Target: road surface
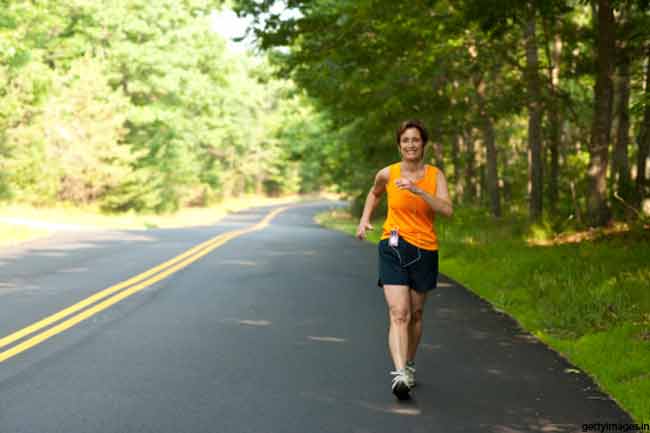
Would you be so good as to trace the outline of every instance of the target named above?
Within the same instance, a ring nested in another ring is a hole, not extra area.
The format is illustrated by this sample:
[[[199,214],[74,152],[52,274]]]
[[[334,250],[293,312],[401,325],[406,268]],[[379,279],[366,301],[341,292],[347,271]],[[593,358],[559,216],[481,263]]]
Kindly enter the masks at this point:
[[[184,229],[63,234],[0,251],[0,338],[4,338],[0,366],[0,433],[200,433],[276,433],[489,432],[581,432],[583,423],[631,423],[630,418],[586,377],[556,354],[519,329],[514,321],[500,313],[445,276],[426,304],[424,334],[417,360],[419,384],[409,402],[399,403],[390,392],[392,367],[386,346],[387,313],[382,291],[376,285],[376,246],[315,225],[313,215],[332,205],[324,202],[290,207],[262,221],[274,208],[260,208],[231,215],[214,226]],[[157,267],[198,245],[202,246],[175,262]],[[78,306],[97,292],[106,297]],[[33,325],[61,311],[42,328]]]

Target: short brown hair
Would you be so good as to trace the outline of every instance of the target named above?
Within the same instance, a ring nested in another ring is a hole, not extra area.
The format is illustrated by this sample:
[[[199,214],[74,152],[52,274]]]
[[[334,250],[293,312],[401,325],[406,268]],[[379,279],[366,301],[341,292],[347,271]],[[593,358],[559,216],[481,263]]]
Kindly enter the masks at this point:
[[[401,136],[407,129],[411,128],[415,128],[419,130],[423,143],[423,145],[426,145],[428,141],[428,133],[422,122],[418,120],[410,119],[412,120],[407,120],[401,123],[401,124],[397,131],[396,137],[397,145],[399,145]]]

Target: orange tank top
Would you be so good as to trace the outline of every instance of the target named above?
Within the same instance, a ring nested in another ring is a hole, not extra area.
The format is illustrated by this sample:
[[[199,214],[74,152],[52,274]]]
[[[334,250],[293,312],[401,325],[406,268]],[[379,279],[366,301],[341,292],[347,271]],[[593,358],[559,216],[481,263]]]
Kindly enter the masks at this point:
[[[435,213],[424,199],[406,190],[401,190],[395,185],[395,181],[401,177],[401,162],[390,165],[390,174],[388,183],[386,187],[388,202],[388,211],[386,220],[383,226],[382,240],[390,237],[390,231],[394,228],[398,229],[400,237],[420,248],[433,251],[438,249],[437,237],[434,224],[435,220]],[[416,185],[434,198],[436,194],[437,168],[425,164],[425,175]]]

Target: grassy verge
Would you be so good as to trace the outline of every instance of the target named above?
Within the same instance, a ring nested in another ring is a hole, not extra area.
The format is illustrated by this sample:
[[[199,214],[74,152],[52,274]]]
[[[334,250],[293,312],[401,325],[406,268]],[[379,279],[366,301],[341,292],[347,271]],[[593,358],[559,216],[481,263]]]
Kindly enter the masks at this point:
[[[592,233],[588,236],[565,236],[554,242],[540,242],[540,228],[528,226],[523,220],[515,218],[495,222],[479,211],[461,210],[451,219],[437,223],[441,247],[441,271],[463,284],[494,305],[517,319],[522,326],[593,377],[595,381],[639,422],[650,423],[650,230]],[[338,211],[319,215],[317,221],[326,226],[353,234],[358,222],[345,212]],[[381,221],[377,221],[369,240],[377,243]]]
[[[62,205],[57,207],[39,208],[22,205],[8,205],[0,206],[0,217],[16,220],[24,220],[27,224],[11,224],[0,221],[0,246],[6,246],[45,236],[54,231],[55,227],[51,229],[29,226],[29,222],[57,224],[62,224],[84,228],[117,229],[139,229],[185,227],[202,225],[215,223],[229,213],[252,207],[293,203],[321,198],[318,196],[289,196],[278,198],[249,195],[227,200],[215,206],[206,208],[186,208],[172,214],[138,214],[134,212],[113,215],[103,214],[95,207],[86,207],[82,208]]]
[[[21,243],[29,240],[46,236],[51,232],[48,230],[40,229],[36,229],[28,227],[18,226],[12,224],[0,223],[0,246],[9,246]]]

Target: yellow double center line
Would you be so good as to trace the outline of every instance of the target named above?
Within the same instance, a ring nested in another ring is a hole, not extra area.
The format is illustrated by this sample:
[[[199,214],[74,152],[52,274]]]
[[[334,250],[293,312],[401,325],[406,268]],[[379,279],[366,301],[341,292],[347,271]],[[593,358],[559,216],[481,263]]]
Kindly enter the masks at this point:
[[[268,214],[258,223],[245,229],[230,231],[214,237],[159,265],[134,277],[105,289],[69,307],[0,339],[0,350],[9,345],[32,334],[37,334],[22,342],[0,353],[0,363],[25,351],[56,335],[61,333],[88,318],[108,308],[126,298],[163,279],[194,262],[230,240],[248,233],[260,230],[266,227],[275,216],[288,208],[284,207],[272,211]],[[37,332],[71,315],[73,315],[55,326],[38,333]]]

